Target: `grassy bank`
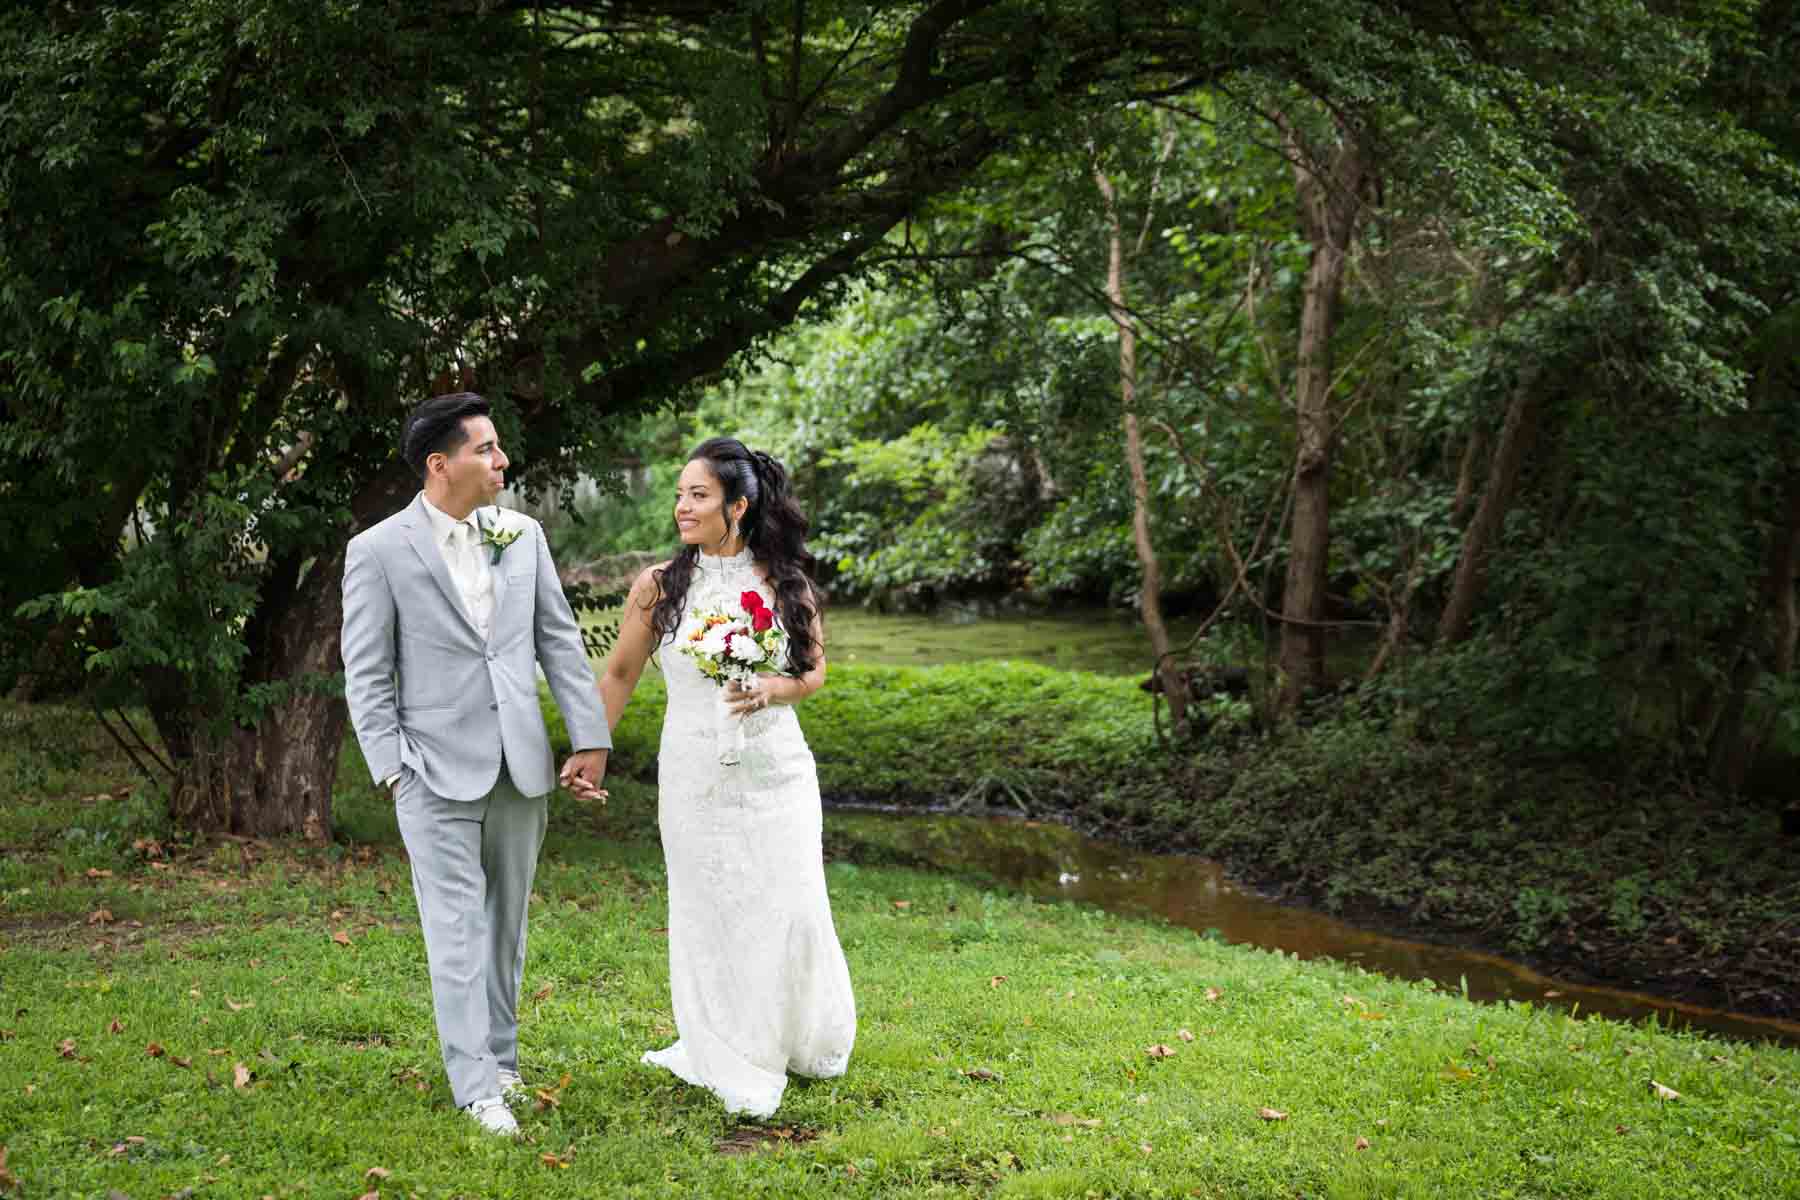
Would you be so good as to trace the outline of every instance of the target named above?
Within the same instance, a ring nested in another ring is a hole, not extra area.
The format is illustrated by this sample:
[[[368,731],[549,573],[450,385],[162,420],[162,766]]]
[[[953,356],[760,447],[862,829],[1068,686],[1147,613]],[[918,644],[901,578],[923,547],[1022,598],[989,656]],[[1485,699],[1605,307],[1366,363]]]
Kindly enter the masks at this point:
[[[516,1145],[474,1134],[452,1113],[436,1061],[420,939],[391,812],[349,772],[336,799],[345,841],[323,848],[226,840],[184,846],[167,839],[150,804],[118,795],[130,777],[82,713],[9,710],[0,777],[13,785],[0,820],[0,1146],[6,1147],[0,1193],[28,1196],[678,1196],[1333,1197],[1768,1197],[1791,1195],[1800,1167],[1800,1053],[1720,1043],[1515,1006],[1471,1006],[1454,993],[1209,941],[1181,930],[988,892],[941,876],[859,863],[855,845],[827,873],[860,1004],[859,1047],[846,1079],[795,1087],[776,1121],[754,1126],[728,1120],[708,1098],[636,1063],[638,1052],[670,1038],[662,877],[651,788],[622,779],[605,810],[557,801],[536,890],[523,1026],[526,1068],[545,1093]]]
[[[1766,1015],[1800,1017],[1800,848],[1781,836],[1774,811],[1670,783],[1620,785],[1587,772],[1509,759],[1470,747],[1427,743],[1372,722],[1342,716],[1277,740],[1237,742],[1175,762],[1156,748],[1148,697],[1129,680],[1013,663],[967,663],[929,669],[834,665],[829,686],[807,704],[802,717],[830,797],[902,805],[962,803],[1062,816],[1089,830],[1143,847],[1203,854],[1275,895],[1412,932],[1467,941],[1574,976]],[[620,728],[618,769],[650,778],[661,713],[659,682],[651,678]]]

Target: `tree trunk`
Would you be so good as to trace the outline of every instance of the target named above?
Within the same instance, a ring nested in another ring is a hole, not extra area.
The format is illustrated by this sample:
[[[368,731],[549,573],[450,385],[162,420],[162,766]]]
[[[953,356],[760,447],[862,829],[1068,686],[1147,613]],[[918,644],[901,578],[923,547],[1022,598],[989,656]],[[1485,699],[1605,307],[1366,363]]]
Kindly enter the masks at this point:
[[[1500,532],[1511,504],[1520,474],[1537,430],[1539,401],[1536,374],[1530,374],[1514,392],[1489,468],[1487,482],[1465,535],[1452,582],[1451,593],[1439,621],[1438,640],[1447,645],[1466,638],[1484,581],[1486,560]]]
[[[1109,222],[1107,296],[1111,317],[1119,333],[1119,362],[1124,450],[1132,488],[1134,545],[1142,571],[1141,612],[1154,657],[1154,672],[1161,691],[1170,708],[1171,723],[1178,737],[1187,730],[1187,693],[1185,680],[1174,658],[1171,641],[1162,612],[1160,570],[1151,531],[1149,490],[1136,404],[1136,336],[1134,320],[1126,305],[1124,287],[1124,242],[1114,186],[1104,173],[1096,169],[1095,178],[1105,201]]]
[[[1402,652],[1410,630],[1412,606],[1416,592],[1423,579],[1424,552],[1415,544],[1409,564],[1407,577],[1399,597],[1391,600],[1388,624],[1378,652],[1364,675],[1364,683],[1375,680]]]
[[[347,710],[334,689],[297,682],[281,702],[271,705],[255,726],[217,729],[217,723],[190,700],[185,709],[153,708],[166,742],[177,752],[178,776],[170,798],[171,819],[182,829],[259,836],[297,836],[317,843],[331,838],[331,804],[339,757],[347,725]],[[249,682],[316,680],[340,673],[342,547],[311,563],[299,585],[285,596],[268,597],[256,623],[270,632],[265,638],[253,639]]]
[[[1331,400],[1334,365],[1334,337],[1340,309],[1342,282],[1369,172],[1362,145],[1353,132],[1340,125],[1340,142],[1327,165],[1306,150],[1298,129],[1284,122],[1283,129],[1295,176],[1302,228],[1312,247],[1303,295],[1295,390],[1297,440],[1287,572],[1283,591],[1280,666],[1283,678],[1282,705],[1291,711],[1304,693],[1325,685],[1325,603],[1330,542],[1330,472],[1335,429]]]
[[[1475,491],[1475,479],[1485,447],[1485,434],[1479,426],[1470,433],[1459,467],[1458,480],[1451,510],[1451,521],[1461,521],[1467,512]]]

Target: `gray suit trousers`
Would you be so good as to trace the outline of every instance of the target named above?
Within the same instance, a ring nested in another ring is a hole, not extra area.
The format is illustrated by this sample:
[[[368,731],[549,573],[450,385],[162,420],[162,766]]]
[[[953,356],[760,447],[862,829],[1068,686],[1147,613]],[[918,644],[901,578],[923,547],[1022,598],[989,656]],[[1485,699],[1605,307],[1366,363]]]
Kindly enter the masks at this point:
[[[547,827],[547,797],[524,797],[503,765],[492,791],[476,800],[451,800],[433,793],[417,772],[407,767],[393,786],[398,823],[412,866],[412,877],[425,940],[434,1009],[442,1056],[456,1106],[499,1094],[498,1069],[517,1070],[517,1008],[526,947],[527,912],[537,860]]]

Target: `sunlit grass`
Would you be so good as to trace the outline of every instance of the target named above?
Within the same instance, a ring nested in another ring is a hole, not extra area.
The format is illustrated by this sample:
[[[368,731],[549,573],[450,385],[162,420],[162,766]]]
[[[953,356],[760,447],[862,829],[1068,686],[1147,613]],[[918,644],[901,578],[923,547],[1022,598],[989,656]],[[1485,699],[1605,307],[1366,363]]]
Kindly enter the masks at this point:
[[[1227,945],[1161,925],[999,893],[943,875],[877,866],[854,836],[836,838],[827,881],[860,1002],[859,1047],[846,1079],[795,1086],[777,1119],[747,1131],[706,1096],[636,1062],[640,1050],[669,1040],[664,883],[651,787],[620,777],[604,810],[557,800],[536,889],[523,1021],[524,1067],[547,1096],[521,1113],[525,1142],[491,1141],[452,1110],[434,1046],[422,948],[391,812],[354,773],[346,771],[336,810],[353,842],[320,848],[225,840],[187,847],[170,843],[149,806],[115,796],[130,774],[74,712],[54,726],[60,751],[9,745],[0,768],[33,785],[0,811],[0,1143],[22,1196],[296,1196],[765,1196],[1744,1197],[1791,1196],[1800,1163],[1800,1056],[1513,1006],[1475,1006],[1441,990]],[[1658,1100],[1652,1080],[1681,1094]]]

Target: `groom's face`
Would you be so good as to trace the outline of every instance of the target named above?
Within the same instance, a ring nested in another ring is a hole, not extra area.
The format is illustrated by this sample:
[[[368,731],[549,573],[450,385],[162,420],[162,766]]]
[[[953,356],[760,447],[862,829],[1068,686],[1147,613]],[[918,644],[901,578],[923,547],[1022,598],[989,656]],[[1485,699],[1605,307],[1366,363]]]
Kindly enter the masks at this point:
[[[488,417],[472,416],[463,419],[465,441],[445,454],[441,469],[449,496],[474,506],[493,504],[504,485],[504,473],[510,462],[500,447],[496,430]]]

